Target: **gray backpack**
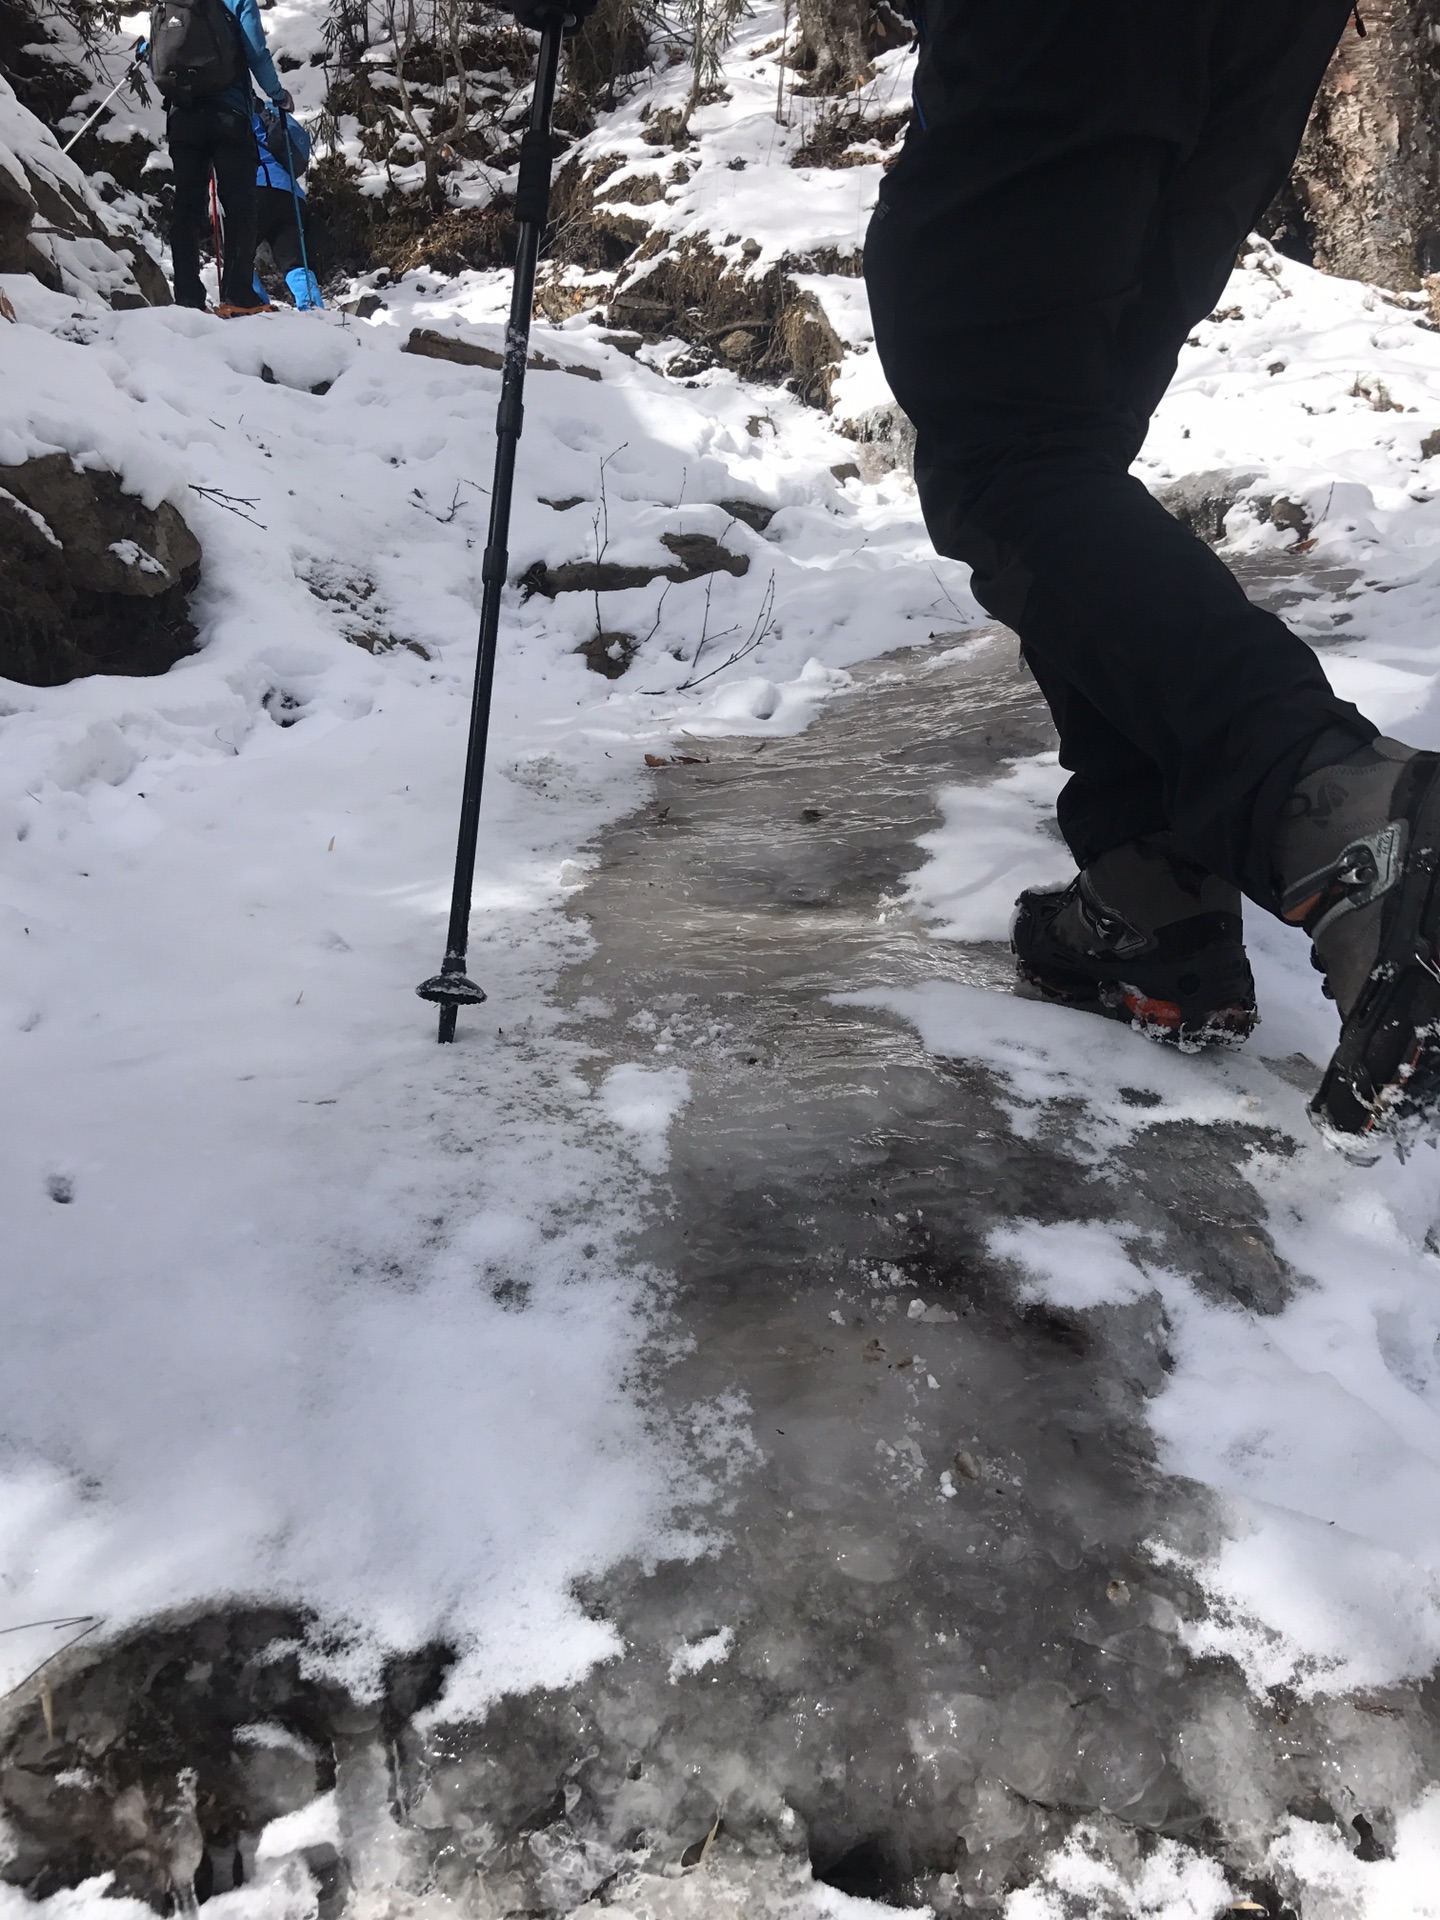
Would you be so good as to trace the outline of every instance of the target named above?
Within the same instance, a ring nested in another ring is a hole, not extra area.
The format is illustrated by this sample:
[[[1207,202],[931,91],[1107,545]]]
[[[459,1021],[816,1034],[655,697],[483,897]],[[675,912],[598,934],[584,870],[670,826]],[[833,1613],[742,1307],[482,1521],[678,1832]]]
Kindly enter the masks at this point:
[[[240,79],[246,71],[238,22],[223,0],[160,0],[151,13],[150,58],[156,84],[167,104],[188,105],[213,97]]]

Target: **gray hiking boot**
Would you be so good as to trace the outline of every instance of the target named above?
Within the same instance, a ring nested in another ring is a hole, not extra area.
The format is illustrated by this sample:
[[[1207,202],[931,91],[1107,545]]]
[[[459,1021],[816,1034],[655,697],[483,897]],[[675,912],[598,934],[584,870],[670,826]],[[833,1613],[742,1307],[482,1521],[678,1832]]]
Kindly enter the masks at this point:
[[[1335,764],[1308,773],[1290,796],[1274,847],[1284,917],[1303,926],[1313,942],[1312,957],[1342,1015],[1342,1037],[1309,1110],[1322,1134],[1356,1159],[1373,1160],[1377,1135],[1393,1134],[1404,1144],[1440,1116],[1440,757],[1382,737]]]
[[[1242,940],[1240,892],[1177,853],[1166,834],[1132,840],[1096,859],[1063,890],[1029,890],[1018,897],[1010,940],[1021,979],[1047,999],[1128,1021],[1138,1031],[1191,1053],[1211,1044],[1239,1045],[1257,1024],[1254,987]]]

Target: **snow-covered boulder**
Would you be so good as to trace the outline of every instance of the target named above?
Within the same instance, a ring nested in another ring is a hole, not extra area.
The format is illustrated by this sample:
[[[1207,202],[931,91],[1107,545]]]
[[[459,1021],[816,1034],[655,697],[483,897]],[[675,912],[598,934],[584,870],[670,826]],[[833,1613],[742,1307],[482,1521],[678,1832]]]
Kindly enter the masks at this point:
[[[63,451],[0,469],[0,677],[33,685],[53,685],[96,672],[139,674],[162,672],[193,648],[194,633],[186,599],[198,576],[201,548],[180,513],[166,501],[152,509],[123,489],[115,473],[78,469]]]
[[[57,292],[103,300],[115,308],[168,304],[170,293],[159,267],[138,236],[124,227],[99,199],[79,167],[63,153],[52,132],[18,100],[9,83],[0,76],[0,272],[29,273]]]

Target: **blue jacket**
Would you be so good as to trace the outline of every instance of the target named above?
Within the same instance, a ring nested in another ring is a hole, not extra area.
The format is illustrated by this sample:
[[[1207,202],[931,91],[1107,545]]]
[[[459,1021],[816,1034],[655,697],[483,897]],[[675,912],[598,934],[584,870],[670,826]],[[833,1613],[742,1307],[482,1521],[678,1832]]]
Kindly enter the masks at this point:
[[[280,110],[272,109],[267,115],[256,109],[253,114],[253,126],[258,152],[257,186],[274,188],[287,193],[292,192],[292,176],[285,163],[285,137],[279,128]],[[289,114],[283,118],[289,134],[290,150],[298,176],[304,173],[311,155],[311,140],[304,128]],[[294,189],[304,200],[305,189],[297,177],[293,182]],[[271,126],[274,130],[274,139],[281,151],[277,154],[271,148]],[[272,125],[266,126],[267,116]]]
[[[249,72],[262,91],[277,105],[285,90],[269,51],[257,0],[224,0],[224,4],[236,19]],[[250,111],[251,90],[248,80],[242,80],[224,90],[217,98],[217,104],[242,115]]]

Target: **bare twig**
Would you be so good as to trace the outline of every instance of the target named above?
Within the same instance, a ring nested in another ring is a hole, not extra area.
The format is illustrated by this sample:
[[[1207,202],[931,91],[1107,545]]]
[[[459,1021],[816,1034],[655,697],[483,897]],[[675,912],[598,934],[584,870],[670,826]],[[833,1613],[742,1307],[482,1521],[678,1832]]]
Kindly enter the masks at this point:
[[[103,1616],[65,1616],[24,1623],[11,1627],[0,1629],[0,1636],[42,1628],[79,1629],[64,1644],[45,1656],[0,1697],[7,1699],[39,1674],[56,1657],[96,1631],[103,1622]]]
[[[679,692],[691,690],[746,658],[758,649],[774,630],[773,612],[775,597],[775,576],[772,572],[751,632],[744,643],[717,667],[698,677],[692,676],[672,691]]]
[[[265,525],[241,509],[255,508],[259,500],[231,495],[219,489],[190,483],[189,490],[194,491],[202,498],[235,514],[261,530],[268,530]]]
[[[627,448],[628,443],[623,443],[603,458],[599,466],[599,504],[592,522],[592,535],[595,546],[596,579],[593,594],[597,639],[604,634],[600,600],[599,573],[610,539],[608,519],[608,495],[606,483],[606,470],[611,461]]]

